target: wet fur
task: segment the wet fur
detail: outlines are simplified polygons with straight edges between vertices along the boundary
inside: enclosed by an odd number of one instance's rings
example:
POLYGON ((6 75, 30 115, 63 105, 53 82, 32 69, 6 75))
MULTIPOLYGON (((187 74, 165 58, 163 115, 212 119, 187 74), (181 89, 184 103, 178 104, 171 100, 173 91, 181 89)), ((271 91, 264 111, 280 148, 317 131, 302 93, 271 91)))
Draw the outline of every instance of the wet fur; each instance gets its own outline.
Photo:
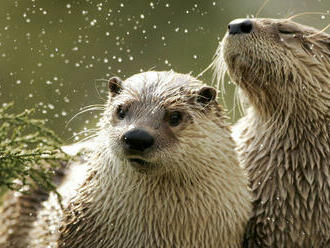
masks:
POLYGON ((254 197, 254 212, 246 232, 245 247, 330 247, 330 36, 313 28, 298 24, 289 20, 279 19, 253 19, 254 27, 252 33, 240 35, 226 35, 218 49, 215 64, 218 81, 223 80, 226 71, 241 90, 240 98, 247 107, 245 116, 236 124, 233 135, 238 144, 239 161, 247 169, 250 177, 250 184, 254 197))
POLYGON ((247 188, 247 178, 237 161, 234 144, 222 110, 215 100, 203 106, 197 102, 198 92, 204 86, 198 81, 190 76, 171 72, 147 72, 135 75, 124 82, 122 91, 116 96, 110 97, 100 124, 98 135, 95 139, 95 150, 89 159, 87 176, 85 181, 64 211, 57 211, 62 217, 61 221, 53 220, 56 228, 53 233, 39 232, 46 227, 50 219, 47 215, 47 206, 40 217, 33 233, 37 234, 32 247, 44 247, 48 245, 63 248, 94 247, 92 248, 111 247, 121 248, 132 247, 140 248, 169 247, 215 247, 241 247, 245 226, 249 217, 250 205, 250 198, 247 188), (134 168, 123 154, 119 141, 120 137, 131 125, 142 126, 155 136, 155 148, 143 157, 153 164, 153 168, 141 171, 134 168), (184 122, 179 127, 169 128, 163 122, 163 116, 168 109, 185 112, 184 122), (114 114, 118 104, 130 108, 124 121, 117 120, 114 114))
POLYGON ((21 193, 9 193, 4 199, 4 203, 0 211, 0 220, 1 224, 0 229, 0 248, 26 248, 28 244, 29 240, 27 238, 28 233, 32 227, 32 224, 35 220, 38 212, 41 207, 41 203, 48 198, 48 193, 39 189, 36 189, 31 192, 24 195, 21 193))
MULTIPOLYGON (((29 232, 33 229, 33 224, 37 217, 38 213, 42 207, 42 203, 47 200, 49 196, 49 192, 36 185, 31 184, 31 186, 22 193, 18 192, 8 191, 3 199, 4 203, 0 208, 0 248, 26 248, 28 245, 30 240, 28 236, 29 232)), ((52 179, 53 183, 57 185, 61 184, 65 174, 66 162, 60 162, 61 166, 55 171, 55 175, 52 179)))

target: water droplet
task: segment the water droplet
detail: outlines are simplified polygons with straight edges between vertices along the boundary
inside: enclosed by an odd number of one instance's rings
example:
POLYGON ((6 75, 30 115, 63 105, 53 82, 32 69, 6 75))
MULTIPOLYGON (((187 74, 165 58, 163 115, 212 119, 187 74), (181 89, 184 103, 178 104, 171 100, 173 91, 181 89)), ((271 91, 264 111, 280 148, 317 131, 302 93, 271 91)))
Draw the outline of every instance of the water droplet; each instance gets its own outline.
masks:
POLYGON ((63 99, 65 103, 69 103, 70 101, 70 100, 66 95, 63 99))
POLYGON ((90 23, 91 26, 94 26, 97 22, 96 18, 95 20, 94 18, 90 23))

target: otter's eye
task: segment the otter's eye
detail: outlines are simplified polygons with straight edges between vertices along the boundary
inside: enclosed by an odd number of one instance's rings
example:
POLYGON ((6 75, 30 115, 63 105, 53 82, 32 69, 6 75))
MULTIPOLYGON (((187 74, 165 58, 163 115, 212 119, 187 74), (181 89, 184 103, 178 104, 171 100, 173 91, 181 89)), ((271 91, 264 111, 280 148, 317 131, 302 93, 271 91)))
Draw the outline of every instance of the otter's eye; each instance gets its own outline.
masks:
POLYGON ((181 113, 177 111, 170 113, 169 116, 169 122, 170 126, 178 126, 182 120, 183 119, 182 117, 182 113, 181 113))
POLYGON ((120 105, 117 109, 117 114, 118 118, 122 120, 123 119, 125 118, 127 111, 128 110, 126 110, 121 106, 120 105))
POLYGON ((294 34, 298 32, 298 30, 296 26, 292 24, 288 24, 282 25, 284 24, 280 24, 279 23, 278 28, 279 33, 284 34, 294 34))
POLYGON ((287 30, 279 30, 280 33, 285 34, 294 34, 294 32, 287 30))

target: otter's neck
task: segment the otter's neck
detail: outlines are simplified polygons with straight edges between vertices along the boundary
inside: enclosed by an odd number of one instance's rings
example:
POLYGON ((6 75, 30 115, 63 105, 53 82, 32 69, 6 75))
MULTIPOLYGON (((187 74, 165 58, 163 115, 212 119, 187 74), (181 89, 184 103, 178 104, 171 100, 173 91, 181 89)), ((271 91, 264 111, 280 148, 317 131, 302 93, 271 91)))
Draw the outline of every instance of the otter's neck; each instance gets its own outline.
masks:
MULTIPOLYGON (((265 247, 282 247, 283 240, 288 247, 322 247, 323 242, 329 238, 327 231, 330 227, 330 218, 328 214, 330 202, 330 119, 317 119, 313 121, 302 122, 301 119, 291 118, 269 122, 265 122, 254 110, 250 109, 248 115, 241 120, 236 129, 241 131, 237 136, 239 157, 243 166, 247 168, 250 178, 250 184, 255 198, 254 205, 254 216, 251 220, 253 235, 262 234, 259 238, 265 247)), ((308 115, 310 109, 306 109, 302 115, 308 115)))
POLYGON ((252 106, 255 113, 255 117, 262 122, 275 122, 282 126, 286 121, 290 120, 302 126, 307 122, 324 122, 325 120, 330 118, 330 86, 329 82, 330 78, 322 78, 317 80, 316 76, 312 81, 307 81, 297 77, 295 82, 290 80, 280 83, 276 81, 272 82, 257 82, 245 83, 241 85, 242 98, 247 100, 248 104, 252 106), (250 86, 256 84, 257 86, 252 87, 250 86))
MULTIPOLYGON (((188 164, 205 169, 199 170, 198 175, 188 174, 174 174, 170 173, 145 175, 133 170, 129 165, 119 161, 101 159, 103 164, 92 170, 89 178, 65 215, 69 216, 76 211, 79 211, 79 215, 68 217, 60 238, 61 244, 68 244, 72 247, 80 247, 78 240, 83 240, 85 246, 92 247, 144 247, 148 248, 157 247, 219 247, 219 244, 227 244, 226 247, 239 247, 244 227, 240 229, 236 220, 243 222, 247 219, 246 212, 237 210, 246 207, 249 197, 245 191, 245 185, 237 185, 243 180, 232 180, 243 175, 229 176, 230 180, 226 180, 226 171, 220 171, 221 165, 207 164, 188 164), (233 201, 236 208, 228 208, 228 204, 233 201), (228 234, 228 229, 235 229, 235 234, 228 234), (78 226, 73 223, 79 223, 79 233, 73 230, 78 226), (117 168, 125 168, 119 172, 117 168)), ((234 163, 227 168, 239 166, 234 163)))

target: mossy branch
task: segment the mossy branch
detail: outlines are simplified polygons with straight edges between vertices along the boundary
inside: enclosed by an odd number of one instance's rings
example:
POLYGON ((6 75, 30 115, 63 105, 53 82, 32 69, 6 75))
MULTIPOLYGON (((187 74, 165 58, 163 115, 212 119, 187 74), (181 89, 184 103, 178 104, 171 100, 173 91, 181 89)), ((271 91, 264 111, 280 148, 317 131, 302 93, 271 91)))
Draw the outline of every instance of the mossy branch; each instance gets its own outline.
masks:
POLYGON ((45 121, 31 118, 35 110, 30 109, 18 114, 8 113, 14 104, 10 103, 0 108, 0 186, 15 190, 23 190, 26 185, 37 184, 47 190, 52 190, 56 189, 51 180, 54 175, 54 171, 60 166, 60 162, 67 161, 69 157, 60 150, 62 143, 61 139, 56 136, 54 132, 45 127, 45 121))

